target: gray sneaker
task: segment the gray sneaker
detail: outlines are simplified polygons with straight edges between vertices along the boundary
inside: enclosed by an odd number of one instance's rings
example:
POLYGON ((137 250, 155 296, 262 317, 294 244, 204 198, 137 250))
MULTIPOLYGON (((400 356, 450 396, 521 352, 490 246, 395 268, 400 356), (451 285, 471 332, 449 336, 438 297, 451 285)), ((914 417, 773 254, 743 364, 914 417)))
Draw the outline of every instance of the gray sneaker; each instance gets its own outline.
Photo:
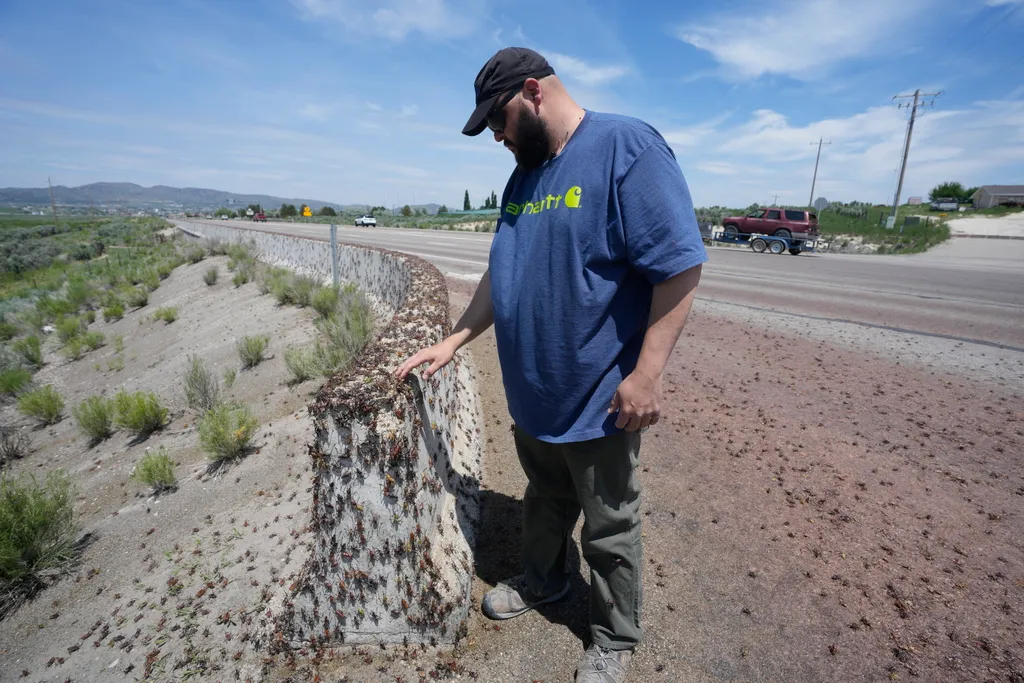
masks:
POLYGON ((608 650, 596 645, 591 645, 585 653, 578 667, 575 679, 576 683, 623 683, 626 679, 626 673, 632 654, 632 650, 608 650))
POLYGON ((565 597, 571 589, 568 584, 560 591, 548 597, 538 597, 531 594, 525 586, 525 575, 520 575, 499 584, 485 595, 482 601, 482 612, 491 619, 500 620, 510 619, 518 616, 541 605, 558 601, 565 597))

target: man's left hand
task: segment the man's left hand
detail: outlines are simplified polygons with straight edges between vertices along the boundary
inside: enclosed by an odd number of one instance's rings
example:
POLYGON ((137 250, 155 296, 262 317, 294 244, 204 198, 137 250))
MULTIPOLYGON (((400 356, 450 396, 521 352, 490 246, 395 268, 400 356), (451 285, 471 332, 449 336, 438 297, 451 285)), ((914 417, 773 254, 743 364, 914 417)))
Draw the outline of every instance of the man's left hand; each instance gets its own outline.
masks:
POLYGON ((634 371, 622 381, 618 387, 608 410, 609 414, 618 411, 618 417, 615 424, 617 428, 633 431, 646 428, 657 423, 660 418, 662 395, 661 377, 653 378, 634 371))

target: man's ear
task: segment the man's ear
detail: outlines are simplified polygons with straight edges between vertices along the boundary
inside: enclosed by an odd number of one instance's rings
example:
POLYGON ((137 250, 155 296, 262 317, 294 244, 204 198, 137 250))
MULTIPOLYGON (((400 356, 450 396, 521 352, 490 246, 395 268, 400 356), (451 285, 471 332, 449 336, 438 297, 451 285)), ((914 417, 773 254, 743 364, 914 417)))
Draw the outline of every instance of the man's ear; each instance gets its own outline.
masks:
POLYGON ((523 85, 522 91, 524 100, 532 104, 535 108, 541 105, 543 98, 543 89, 539 80, 534 78, 528 78, 523 85))

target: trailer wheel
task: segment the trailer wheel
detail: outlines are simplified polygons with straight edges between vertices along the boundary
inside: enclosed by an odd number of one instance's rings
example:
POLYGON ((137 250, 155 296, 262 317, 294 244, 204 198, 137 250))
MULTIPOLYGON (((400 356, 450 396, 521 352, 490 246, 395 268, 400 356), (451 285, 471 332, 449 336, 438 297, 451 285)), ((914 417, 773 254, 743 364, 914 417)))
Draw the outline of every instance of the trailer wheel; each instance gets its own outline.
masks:
POLYGON ((797 248, 790 248, 789 251, 790 254, 795 256, 800 254, 801 253, 801 249, 797 248))
POLYGON ((724 231, 726 235, 733 238, 737 236, 739 232, 738 227, 732 224, 724 226, 724 231))
POLYGON ((769 245, 769 249, 770 253, 778 255, 783 253, 786 248, 784 242, 778 240, 772 241, 769 245))
POLYGON ((755 238, 751 243, 751 247, 754 252, 761 253, 765 251, 767 247, 767 243, 763 239, 759 238, 755 238))

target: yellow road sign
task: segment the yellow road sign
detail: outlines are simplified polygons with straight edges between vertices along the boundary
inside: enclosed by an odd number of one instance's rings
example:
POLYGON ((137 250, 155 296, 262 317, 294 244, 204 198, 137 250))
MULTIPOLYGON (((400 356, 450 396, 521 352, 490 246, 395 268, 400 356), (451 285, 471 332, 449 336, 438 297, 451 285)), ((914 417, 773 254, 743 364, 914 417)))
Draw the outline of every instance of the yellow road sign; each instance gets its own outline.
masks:
POLYGON ((311 209, 307 206, 303 208, 303 216, 306 217, 311 217, 312 215, 311 209))

